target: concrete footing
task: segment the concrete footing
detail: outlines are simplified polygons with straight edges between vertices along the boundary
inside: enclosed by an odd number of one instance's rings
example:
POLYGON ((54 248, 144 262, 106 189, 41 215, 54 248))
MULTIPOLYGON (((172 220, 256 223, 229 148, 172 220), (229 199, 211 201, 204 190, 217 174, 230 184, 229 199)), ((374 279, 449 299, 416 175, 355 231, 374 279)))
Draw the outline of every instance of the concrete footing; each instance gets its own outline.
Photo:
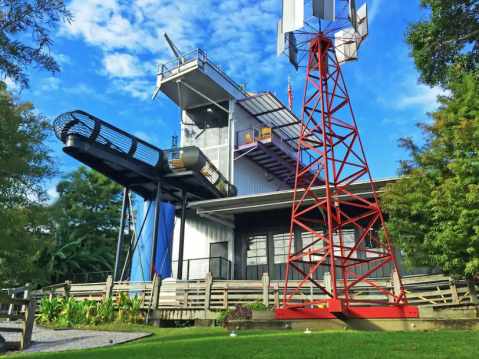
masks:
POLYGON ((238 328, 241 330, 248 329, 254 329, 303 330, 307 328, 314 330, 332 330, 345 329, 371 331, 403 331, 426 330, 455 329, 479 330, 479 320, 477 308, 471 305, 466 306, 446 307, 434 308, 430 307, 423 308, 419 307, 419 318, 387 319, 326 319, 304 320, 276 320, 274 312, 264 311, 253 311, 253 320, 245 321, 230 321, 227 325, 229 331, 238 328))

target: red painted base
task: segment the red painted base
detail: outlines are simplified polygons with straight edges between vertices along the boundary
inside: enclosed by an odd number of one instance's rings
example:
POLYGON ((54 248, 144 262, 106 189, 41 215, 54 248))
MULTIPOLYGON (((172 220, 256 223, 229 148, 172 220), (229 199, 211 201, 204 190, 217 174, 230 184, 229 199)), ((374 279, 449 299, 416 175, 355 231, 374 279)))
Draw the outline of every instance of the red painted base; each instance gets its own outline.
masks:
POLYGON ((276 309, 275 312, 276 319, 286 319, 290 320, 295 319, 337 319, 339 315, 343 315, 350 319, 370 319, 393 318, 419 318, 417 307, 407 306, 400 306, 398 307, 356 307, 346 308, 340 311, 334 308, 331 312, 329 308, 308 308, 286 309, 276 309))

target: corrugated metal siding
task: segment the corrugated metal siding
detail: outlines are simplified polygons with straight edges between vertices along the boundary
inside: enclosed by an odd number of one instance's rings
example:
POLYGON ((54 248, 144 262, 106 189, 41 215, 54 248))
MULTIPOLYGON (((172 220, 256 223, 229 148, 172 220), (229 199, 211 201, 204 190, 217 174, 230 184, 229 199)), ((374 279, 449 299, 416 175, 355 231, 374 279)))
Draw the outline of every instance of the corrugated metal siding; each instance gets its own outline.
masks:
MULTIPOLYGON (((275 233, 289 233, 291 217, 291 209, 279 209, 277 210, 242 214, 236 215, 235 226, 236 224, 234 255, 235 279, 240 280, 261 280, 263 273, 269 273, 271 280, 284 280, 286 271, 286 263, 278 264, 274 263, 274 246, 273 237, 275 233), (267 234, 267 252, 268 264, 264 265, 250 266, 246 266, 247 258, 247 235, 257 233, 267 234)), ((395 250, 395 255, 400 275, 404 276, 411 275, 428 274, 427 268, 417 268, 411 271, 401 262, 403 258, 399 250, 395 250)), ((394 267, 393 263, 389 262, 371 275, 374 278, 390 277, 391 271, 394 267)), ((366 265, 354 267, 352 271, 359 275, 363 275, 378 264, 373 262, 366 265)), ((300 242, 302 229, 296 226, 294 234, 296 251, 301 249, 300 242)), ((326 266, 321 266, 315 271, 314 278, 322 278, 324 272, 329 272, 330 268, 326 266)), ((288 277, 292 280, 301 280, 304 278, 295 270, 290 270, 288 277)), ((309 272, 308 264, 297 264, 304 272, 309 272)), ((343 277, 341 271, 337 268, 337 278, 343 277)), ((365 248, 364 241, 359 248, 365 248)), ((359 238, 359 231, 357 231, 356 238, 359 238)), ((349 211, 345 208, 345 212, 350 215, 349 211)), ((438 270, 434 270, 433 273, 438 273, 438 270)))
MULTIPOLYGON (((283 182, 279 180, 275 180, 270 182, 267 181, 273 176, 269 175, 265 176, 265 171, 244 156, 235 161, 234 174, 234 185, 237 187, 239 196, 277 191, 283 182)), ((289 189, 289 186, 284 186, 280 189, 289 189)))
MULTIPOLYGON (((210 255, 210 243, 221 242, 228 241, 229 256, 228 260, 232 260, 234 235, 232 229, 209 219, 201 217, 193 212, 187 212, 185 228, 184 259, 208 258, 210 255)), ((179 246, 180 218, 177 218, 174 231, 173 250, 173 261, 178 260, 179 246)))

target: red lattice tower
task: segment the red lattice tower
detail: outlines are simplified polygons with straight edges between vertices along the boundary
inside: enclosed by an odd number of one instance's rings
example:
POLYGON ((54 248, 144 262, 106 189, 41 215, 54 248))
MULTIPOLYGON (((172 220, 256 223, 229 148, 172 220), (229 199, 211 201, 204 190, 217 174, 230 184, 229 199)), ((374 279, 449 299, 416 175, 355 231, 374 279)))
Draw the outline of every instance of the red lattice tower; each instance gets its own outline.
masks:
MULTIPOLYGON (((333 20, 327 23, 314 17, 305 21, 303 28, 286 33, 290 60, 297 67, 301 67, 302 61, 296 58, 300 52, 306 63, 306 78, 301 126, 298 142, 298 163, 295 176, 295 185, 283 306, 275 312, 278 319, 347 317, 354 318, 393 318, 418 316, 416 307, 409 307, 398 271, 397 266, 364 152, 341 69, 342 63, 357 59, 357 50, 367 35, 367 22, 365 6, 358 11, 357 16, 351 16, 352 11, 356 12, 354 3, 347 0, 337 1, 344 4, 333 20), (396 285, 388 286, 380 285, 371 278, 389 262, 395 270, 396 285), (301 244, 301 250, 294 250, 293 232, 296 225, 305 233, 309 232, 313 240, 308 244, 301 244), (354 193, 349 185, 361 179, 369 181, 371 200, 354 193), (345 231, 353 225, 359 235, 354 244, 345 243, 345 231), (298 286, 287 285, 292 270, 298 272, 303 279, 298 286), (319 198, 312 190, 319 180, 324 181, 325 198, 319 198), (309 156, 302 156, 302 152, 310 153, 312 159, 306 168, 300 171, 299 160, 309 156), (330 281, 318 276, 319 266, 327 266, 325 272, 330 272, 330 281), (383 228, 386 240, 382 242, 372 228, 383 228), (302 175, 311 170, 317 172, 313 179, 302 175), (327 228, 321 233, 314 229, 320 223, 327 228), (366 241, 375 245, 368 249, 360 245, 366 241), (310 23, 312 19, 319 23, 319 28, 315 29, 310 23), (313 285, 320 294, 313 298, 313 285), (298 295, 306 299, 298 302, 298 295), (349 9, 350 16, 343 15, 349 9), (331 38, 335 38, 336 48, 331 38)), ((285 19, 284 14, 278 28, 279 34, 285 19)), ((296 0, 283 0, 292 3, 296 0)), ((323 4, 329 0, 318 1, 323 4)), ((316 2, 307 1, 315 6, 316 2)))

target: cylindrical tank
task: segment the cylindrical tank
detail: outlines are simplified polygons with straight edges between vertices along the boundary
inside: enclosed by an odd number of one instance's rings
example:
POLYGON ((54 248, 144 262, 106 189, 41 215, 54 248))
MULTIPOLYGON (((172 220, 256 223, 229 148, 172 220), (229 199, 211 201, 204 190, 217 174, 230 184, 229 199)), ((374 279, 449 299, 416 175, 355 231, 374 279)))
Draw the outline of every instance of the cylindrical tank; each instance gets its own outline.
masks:
MULTIPOLYGON (((145 201, 138 206, 136 225, 136 234, 138 235, 143 227, 137 246, 133 253, 130 281, 148 281, 152 260, 151 253, 153 237, 155 206, 155 202, 145 201)), ((156 272, 162 275, 162 278, 166 278, 171 277, 172 253, 172 245, 175 215, 175 207, 169 203, 162 202, 160 205, 160 214, 158 230, 158 239, 156 257, 156 272)))

